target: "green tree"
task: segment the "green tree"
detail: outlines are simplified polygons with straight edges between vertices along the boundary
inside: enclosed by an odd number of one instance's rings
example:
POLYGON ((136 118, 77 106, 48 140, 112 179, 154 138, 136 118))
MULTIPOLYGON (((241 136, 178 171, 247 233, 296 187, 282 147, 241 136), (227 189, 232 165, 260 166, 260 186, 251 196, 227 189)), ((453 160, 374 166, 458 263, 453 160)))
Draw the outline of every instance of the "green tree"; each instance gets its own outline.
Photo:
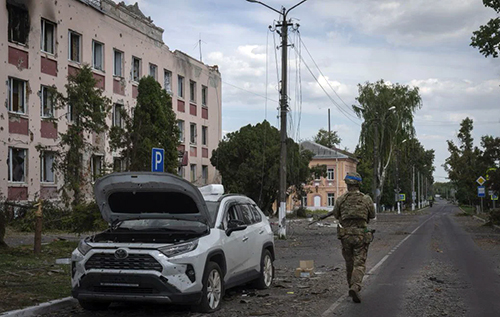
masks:
POLYGON ((113 150, 120 150, 121 155, 127 163, 127 169, 134 171, 147 171, 151 170, 151 148, 163 148, 165 152, 164 162, 166 171, 172 173, 176 173, 178 166, 178 152, 177 147, 179 143, 179 132, 175 114, 172 108, 172 103, 171 98, 153 77, 148 76, 140 79, 138 88, 137 105, 134 110, 133 119, 122 109, 123 126, 115 126, 111 128, 110 135, 110 145, 113 150))
POLYGON ((478 201, 476 190, 477 186, 476 179, 482 174, 485 169, 480 161, 481 153, 480 149, 474 146, 472 134, 473 126, 473 120, 469 118, 465 118, 461 123, 461 127, 457 136, 459 142, 457 146, 453 141, 449 140, 447 142, 450 155, 445 161, 444 168, 448 173, 449 179, 455 186, 457 190, 456 196, 461 203, 472 205, 478 201))
MULTIPOLYGON (((278 130, 270 125, 266 120, 254 126, 248 125, 235 132, 229 133, 219 144, 218 148, 212 152, 211 162, 221 174, 224 187, 228 192, 245 194, 251 198, 266 212, 271 212, 272 204, 278 199, 279 179, 280 135, 278 130)), ((312 153, 308 151, 300 151, 299 145, 291 139, 287 139, 287 187, 300 190, 302 184, 307 182, 312 175, 308 165, 312 157, 312 153)))
POLYGON ((340 144, 341 140, 336 131, 327 131, 323 129, 320 129, 317 134, 317 135, 313 137, 313 141, 324 146, 331 148, 335 145, 336 145, 340 144))
MULTIPOLYGON (((61 189, 63 201, 74 206, 80 204, 84 198, 85 190, 92 180, 89 175, 87 166, 84 162, 85 156, 96 151, 97 147, 91 142, 93 134, 98 135, 107 131, 106 119, 111 108, 111 100, 103 95, 103 91, 96 87, 97 82, 89 65, 84 65, 76 74, 68 76, 68 82, 65 86, 66 90, 66 96, 52 88, 52 93, 57 109, 68 109, 74 120, 69 124, 66 132, 60 134, 60 141, 56 149, 53 169, 63 174, 63 183, 61 189)), ((38 150, 46 150, 47 147, 38 146, 38 150)))
POLYGON ((418 87, 410 87, 405 85, 395 84, 390 84, 381 80, 374 83, 367 82, 365 85, 358 84, 359 95, 356 99, 362 107, 353 106, 356 115, 364 120, 361 129, 358 148, 358 152, 362 153, 366 157, 370 155, 373 156, 372 163, 375 170, 375 189, 372 189, 372 194, 378 193, 377 197, 373 197, 375 202, 380 206, 380 197, 383 195, 386 178, 396 148, 401 146, 404 141, 413 138, 415 133, 413 125, 413 116, 415 111, 419 109, 422 105, 418 87))
MULTIPOLYGON (((500 38, 498 35, 500 32, 500 18, 496 17, 491 19, 486 25, 481 25, 478 30, 473 32, 470 45, 478 49, 480 53, 486 57, 491 56, 497 59, 500 48, 500 38)), ((500 1, 496 0, 483 0, 484 6, 492 8, 497 14, 500 13, 500 1)))

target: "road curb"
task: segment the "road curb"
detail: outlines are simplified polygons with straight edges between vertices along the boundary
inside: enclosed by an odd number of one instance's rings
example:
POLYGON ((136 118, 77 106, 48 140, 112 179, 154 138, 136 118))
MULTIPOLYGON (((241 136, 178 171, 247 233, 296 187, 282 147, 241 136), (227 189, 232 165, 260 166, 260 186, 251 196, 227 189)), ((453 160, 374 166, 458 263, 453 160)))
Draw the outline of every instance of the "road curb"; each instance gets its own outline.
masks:
POLYGON ((78 301, 72 297, 67 297, 60 299, 46 302, 35 306, 29 307, 22 309, 0 313, 0 317, 22 317, 35 316, 52 312, 57 310, 75 305, 78 301))
MULTIPOLYGON (((482 221, 484 223, 485 223, 488 221, 480 217, 473 215, 472 216, 473 218, 477 220, 482 221)), ((493 225, 494 228, 498 230, 500 230, 500 226, 496 225, 493 225)), ((457 207, 464 213, 466 213, 461 207, 457 207)))

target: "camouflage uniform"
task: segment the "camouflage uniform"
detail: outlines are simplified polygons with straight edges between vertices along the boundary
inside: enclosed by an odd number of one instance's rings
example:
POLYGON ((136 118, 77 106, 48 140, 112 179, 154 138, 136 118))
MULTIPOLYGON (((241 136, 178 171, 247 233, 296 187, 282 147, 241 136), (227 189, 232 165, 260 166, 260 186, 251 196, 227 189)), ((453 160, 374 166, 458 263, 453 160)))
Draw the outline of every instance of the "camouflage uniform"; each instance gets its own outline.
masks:
MULTIPOLYGON (((350 289, 349 293, 355 302, 360 302, 358 293, 361 289, 362 280, 365 273, 365 265, 369 244, 372 239, 372 233, 367 231, 367 225, 370 219, 375 218, 375 210, 372 199, 368 196, 360 192, 358 188, 349 188, 349 191, 343 195, 335 202, 334 209, 326 216, 333 215, 339 220, 338 237, 342 243, 342 253, 346 263, 347 279, 350 289)), ((348 185, 355 185, 359 186, 361 182, 361 178, 358 173, 348 173, 345 180, 348 185)))

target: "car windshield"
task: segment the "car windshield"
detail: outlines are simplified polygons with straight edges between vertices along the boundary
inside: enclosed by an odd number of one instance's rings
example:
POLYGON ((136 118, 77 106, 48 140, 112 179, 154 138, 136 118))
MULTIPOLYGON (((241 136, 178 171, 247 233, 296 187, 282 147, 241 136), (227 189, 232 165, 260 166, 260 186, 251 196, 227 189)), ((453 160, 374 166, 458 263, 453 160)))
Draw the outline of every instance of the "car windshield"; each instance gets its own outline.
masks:
POLYGON ((122 222, 117 226, 116 230, 124 229, 128 230, 141 231, 172 231, 179 232, 177 231, 200 233, 205 233, 208 229, 207 225, 201 222, 195 221, 182 220, 168 219, 136 219, 134 220, 126 220, 122 222))
POLYGON ((220 203, 218 202, 207 201, 206 203, 210 216, 210 226, 213 227, 215 226, 215 220, 216 222, 217 215, 219 208, 220 203))

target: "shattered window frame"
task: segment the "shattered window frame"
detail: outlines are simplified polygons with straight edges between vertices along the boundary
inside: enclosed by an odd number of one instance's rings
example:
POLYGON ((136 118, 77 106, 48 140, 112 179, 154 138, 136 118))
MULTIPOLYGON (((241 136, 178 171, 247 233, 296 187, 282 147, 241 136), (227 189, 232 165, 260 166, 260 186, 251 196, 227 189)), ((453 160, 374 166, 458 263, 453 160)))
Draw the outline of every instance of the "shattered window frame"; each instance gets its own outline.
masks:
POLYGON ((68 33, 68 60, 73 61, 71 62, 81 63, 82 34, 81 36, 81 34, 71 30, 69 30, 68 33), (78 41, 73 41, 76 39, 78 41))
POLYGON ((190 91, 190 102, 195 103, 196 103, 196 82, 191 80, 190 81, 189 85, 190 91))
POLYGON ((55 183, 55 175, 53 166, 55 158, 55 152, 51 151, 42 151, 40 157, 41 157, 40 164, 41 162, 41 166, 40 181, 43 183, 55 183))
POLYGON ((50 87, 42 85, 41 88, 41 117, 44 118, 53 118, 54 116, 55 107, 54 102, 54 97, 50 89, 50 87))
POLYGON ((208 166, 206 165, 202 165, 202 179, 203 185, 206 185, 208 182, 208 166))
POLYGON ((123 78, 123 70, 124 56, 124 52, 120 51, 121 50, 114 49, 113 58, 113 76, 123 78))
POLYGON ((41 50, 46 53, 50 54, 55 55, 56 47, 55 49, 56 41, 56 24, 46 19, 42 18, 41 21, 41 50), (49 30, 52 30, 51 36, 49 38, 49 30))
POLYGON ((141 67, 142 61, 140 58, 133 56, 132 57, 132 66, 131 75, 133 81, 138 83, 141 77, 141 67))
POLYGON ((7 3, 8 17, 8 42, 14 43, 26 46, 28 42, 30 29, 30 23, 29 12, 21 6, 15 5, 11 3, 7 3))
POLYGON ((9 147, 8 160, 8 181, 18 183, 25 183, 27 178, 26 175, 26 169, 27 163, 26 165, 27 153, 27 149, 11 147, 9 147))
POLYGON ((149 76, 153 77, 157 82, 158 74, 158 66, 152 63, 149 63, 149 76))
POLYGON ((91 163, 92 179, 94 182, 103 175, 104 171, 104 156, 100 154, 94 154, 91 159, 91 163))
POLYGON ((123 127, 122 110, 124 106, 122 104, 116 103, 113 106, 113 120, 112 125, 118 127, 122 128, 123 127))
POLYGON ((124 161, 123 157, 113 157, 113 172, 121 172, 125 171, 124 165, 124 161))
POLYGON ((190 144, 196 145, 197 143, 197 128, 196 123, 190 123, 190 144))
POLYGON ((202 100, 202 105, 203 107, 207 107, 207 101, 208 91, 208 87, 203 85, 202 86, 201 96, 202 100))
POLYGON ((206 126, 202 126, 202 145, 206 146, 208 143, 208 127, 206 126))
POLYGON ((178 76, 178 97, 180 98, 184 98, 184 77, 179 75, 178 76))
POLYGON ((93 40, 92 43, 92 68, 96 70, 104 71, 104 44, 100 42, 93 40))
POLYGON ((12 77, 8 77, 9 85, 8 83, 9 92, 8 111, 13 113, 22 114, 27 114, 27 108, 26 106, 27 102, 26 97, 27 81, 12 77), (17 97, 14 95, 17 89, 17 97), (21 86, 21 92, 18 90, 21 86), (17 100, 17 106, 15 104, 17 100), (20 93, 23 95, 19 96, 20 93))
POLYGON ((196 164, 191 164, 190 167, 190 178, 192 183, 196 182, 196 164))
POLYGON ((172 72, 166 69, 164 69, 164 89, 165 89, 167 93, 172 94, 172 72))

